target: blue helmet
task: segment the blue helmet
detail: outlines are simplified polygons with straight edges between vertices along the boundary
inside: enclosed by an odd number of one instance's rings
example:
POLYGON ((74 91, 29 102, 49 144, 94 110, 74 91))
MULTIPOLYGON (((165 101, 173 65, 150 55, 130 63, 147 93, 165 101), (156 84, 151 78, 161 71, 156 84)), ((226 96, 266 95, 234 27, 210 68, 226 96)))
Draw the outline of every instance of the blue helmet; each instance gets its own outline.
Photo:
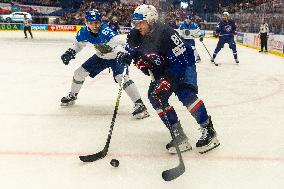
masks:
POLYGON ((191 16, 189 15, 188 15, 184 18, 190 20, 191 20, 191 16))
POLYGON ((88 9, 85 13, 85 17, 86 21, 90 22, 97 21, 101 21, 101 16, 100 12, 96 9, 88 9))

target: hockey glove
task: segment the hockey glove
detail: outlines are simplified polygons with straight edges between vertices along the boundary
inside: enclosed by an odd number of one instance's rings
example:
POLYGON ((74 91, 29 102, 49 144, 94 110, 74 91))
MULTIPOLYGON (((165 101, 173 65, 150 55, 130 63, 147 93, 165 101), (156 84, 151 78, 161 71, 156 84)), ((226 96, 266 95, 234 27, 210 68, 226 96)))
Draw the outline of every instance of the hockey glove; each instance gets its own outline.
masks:
POLYGON ((159 99, 161 99, 169 97, 170 92, 171 94, 172 89, 172 85, 167 79, 163 78, 161 78, 155 86, 153 92, 153 94, 154 98, 159 99))
POLYGON ((75 59, 76 51, 73 49, 69 48, 61 57, 61 59, 65 65, 68 65, 71 59, 75 59))
POLYGON ((203 42, 203 37, 200 37, 199 40, 201 42, 203 42))
POLYGON ((134 63, 137 68, 141 70, 144 74, 149 76, 150 75, 149 73, 149 69, 153 68, 153 66, 150 62, 146 60, 141 57, 138 59, 139 60, 134 63))
POLYGON ((116 59, 119 64, 124 65, 130 65, 132 61, 132 58, 130 54, 123 52, 119 52, 117 55, 116 59))
POLYGON ((161 65, 164 61, 164 59, 161 55, 154 53, 148 53, 141 57, 141 58, 145 60, 143 61, 146 61, 153 66, 157 66, 161 65))

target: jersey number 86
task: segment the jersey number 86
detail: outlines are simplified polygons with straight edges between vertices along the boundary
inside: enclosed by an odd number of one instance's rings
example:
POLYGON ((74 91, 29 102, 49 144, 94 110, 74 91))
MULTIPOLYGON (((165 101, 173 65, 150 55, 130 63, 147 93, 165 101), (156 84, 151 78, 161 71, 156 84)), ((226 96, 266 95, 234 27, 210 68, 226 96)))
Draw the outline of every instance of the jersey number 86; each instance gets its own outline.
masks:
POLYGON ((172 41, 173 41, 176 46, 176 47, 172 49, 173 52, 176 57, 182 54, 186 51, 186 49, 183 42, 177 34, 175 34, 171 36, 172 41))

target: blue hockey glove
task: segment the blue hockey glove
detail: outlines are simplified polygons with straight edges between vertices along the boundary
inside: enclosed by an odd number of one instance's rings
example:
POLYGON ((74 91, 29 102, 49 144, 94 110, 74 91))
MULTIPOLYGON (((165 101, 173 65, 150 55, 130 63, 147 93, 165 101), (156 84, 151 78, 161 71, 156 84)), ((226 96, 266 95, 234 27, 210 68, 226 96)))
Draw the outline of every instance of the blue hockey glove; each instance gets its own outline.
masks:
POLYGON ((76 51, 70 48, 61 56, 61 59, 65 65, 68 65, 71 59, 75 59, 76 52, 74 52, 76 51))
POLYGON ((132 58, 130 54, 128 53, 123 52, 119 52, 117 55, 116 59, 119 64, 124 65, 130 65, 132 61, 132 58))

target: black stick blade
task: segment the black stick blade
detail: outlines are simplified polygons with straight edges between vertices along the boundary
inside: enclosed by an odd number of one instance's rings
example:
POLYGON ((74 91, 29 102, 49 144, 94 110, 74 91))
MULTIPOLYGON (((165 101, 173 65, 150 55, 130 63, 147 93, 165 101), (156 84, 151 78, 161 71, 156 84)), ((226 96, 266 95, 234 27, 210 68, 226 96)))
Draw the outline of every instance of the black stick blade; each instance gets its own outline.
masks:
POLYGON ((99 152, 98 153, 84 156, 79 156, 80 160, 83 162, 93 162, 103 158, 107 155, 106 151, 103 150, 99 152))
POLYGON ((162 174, 162 178, 166 181, 171 181, 177 178, 182 175, 185 171, 185 167, 183 163, 180 163, 177 167, 167 170, 163 171, 162 174))

